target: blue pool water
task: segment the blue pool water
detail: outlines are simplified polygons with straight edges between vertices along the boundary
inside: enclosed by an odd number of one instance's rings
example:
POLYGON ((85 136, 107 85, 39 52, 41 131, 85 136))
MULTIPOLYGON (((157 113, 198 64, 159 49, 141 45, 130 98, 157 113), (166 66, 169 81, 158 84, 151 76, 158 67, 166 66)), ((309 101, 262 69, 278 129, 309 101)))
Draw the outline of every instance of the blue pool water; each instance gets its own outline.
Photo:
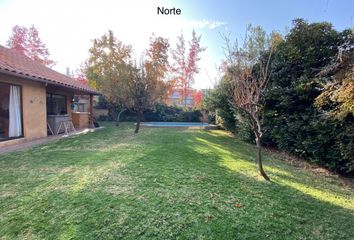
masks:
POLYGON ((207 123, 195 122, 142 122, 141 124, 142 126, 153 127, 204 127, 209 125, 207 123))

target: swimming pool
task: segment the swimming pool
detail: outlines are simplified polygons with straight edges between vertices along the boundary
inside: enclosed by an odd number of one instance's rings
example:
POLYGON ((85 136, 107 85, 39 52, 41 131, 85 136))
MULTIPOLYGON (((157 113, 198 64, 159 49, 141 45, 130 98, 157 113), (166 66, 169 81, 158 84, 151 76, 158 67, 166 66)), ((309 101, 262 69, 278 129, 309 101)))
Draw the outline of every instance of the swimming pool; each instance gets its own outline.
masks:
POLYGON ((151 127, 178 127, 195 128, 204 128, 210 125, 208 123, 196 122, 142 122, 141 124, 142 126, 151 127))

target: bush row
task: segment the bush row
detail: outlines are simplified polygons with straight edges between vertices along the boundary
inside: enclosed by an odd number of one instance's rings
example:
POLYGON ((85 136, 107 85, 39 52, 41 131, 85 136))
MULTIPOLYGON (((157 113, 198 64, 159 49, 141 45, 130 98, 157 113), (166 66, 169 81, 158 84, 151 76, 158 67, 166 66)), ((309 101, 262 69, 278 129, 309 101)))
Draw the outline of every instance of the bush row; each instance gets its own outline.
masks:
MULTIPOLYGON (((273 56, 271 67, 272 74, 263 97, 264 106, 263 125, 267 131, 262 143, 273 146, 309 160, 336 172, 354 174, 354 168, 354 84, 353 80, 354 74, 353 68, 354 42, 353 33, 350 29, 338 32, 328 23, 308 23, 301 19, 297 19, 289 33, 278 46, 273 56), (337 68, 336 70, 332 67, 334 62, 338 60, 341 51, 340 65, 334 64, 337 68), (347 58, 343 52, 344 48, 347 52, 347 58), (332 70, 326 72, 326 68, 332 70)), ((231 78, 225 75, 218 86, 204 104, 215 116, 217 123, 244 139, 252 142, 254 138, 242 116, 230 104, 228 100, 232 95, 230 91, 231 78)))
MULTIPOLYGON (((156 104, 153 109, 145 111, 143 114, 142 121, 168 122, 202 122, 202 114, 199 110, 186 108, 182 108, 171 106, 167 106, 163 104, 156 104)), ((123 112, 120 118, 120 121, 136 121, 136 116, 134 112, 128 110, 123 112)), ((114 112, 110 110, 108 115, 102 115, 98 117, 97 121, 114 121, 116 118, 114 112)))

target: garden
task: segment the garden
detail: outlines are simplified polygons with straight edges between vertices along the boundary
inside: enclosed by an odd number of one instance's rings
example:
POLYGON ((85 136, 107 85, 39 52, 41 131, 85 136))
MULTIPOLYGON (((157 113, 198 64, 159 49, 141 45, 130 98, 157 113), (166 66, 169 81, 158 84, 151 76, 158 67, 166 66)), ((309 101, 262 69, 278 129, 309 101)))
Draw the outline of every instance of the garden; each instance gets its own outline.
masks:
MULTIPOLYGON (((158 17, 134 18, 135 23, 118 11, 129 12, 121 1, 119 6, 99 5, 110 18, 103 24, 94 23, 86 24, 89 19, 100 19, 96 12, 84 16, 87 33, 87 41, 80 35, 71 38, 73 46, 62 48, 66 59, 78 63, 78 56, 82 57, 80 67, 74 70, 67 68, 66 76, 52 69, 56 63, 51 57, 35 26, 30 27, 15 25, 5 47, 0 70, 6 73, 5 82, 20 83, 4 91, 1 102, 1 131, 4 150, 0 149, 0 239, 280 239, 333 239, 354 240, 354 28, 335 28, 330 22, 309 22, 302 18, 294 18, 289 29, 282 32, 277 31, 262 26, 247 24, 241 36, 226 33, 229 29, 240 31, 233 11, 239 9, 203 2, 199 7, 222 8, 221 13, 229 11, 230 22, 184 19, 181 8, 160 8, 180 11, 174 16, 158 10, 158 17), (75 114, 82 115, 82 127, 67 129, 60 135, 47 138, 46 128, 48 116, 65 117, 68 124, 75 114), (18 143, 17 150, 23 143, 31 145, 31 141, 47 142, 27 149, 6 153, 5 148, 18 143), (44 113, 28 116, 33 104, 39 105, 44 113), (40 89, 28 96, 28 88, 21 86, 28 83, 40 89), (36 68, 48 74, 48 79, 40 74, 36 77, 30 72, 36 68), (114 22, 114 30, 101 29, 108 22, 114 22), (57 87, 58 94, 49 93, 51 83, 57 87), (27 62, 28 73, 22 72, 21 62, 27 62), (189 26, 187 32, 179 31, 177 26, 189 26), (19 64, 18 70, 11 70, 11 64, 19 64), (53 76, 61 76, 62 81, 52 81, 53 76), (45 109, 57 109, 46 116, 45 109), (10 127, 19 133, 7 134, 10 127), (166 17, 175 17, 176 22, 169 22, 166 17), (33 130, 29 122, 42 128, 33 130), (214 30, 221 27, 224 31, 217 34, 214 30), (155 33, 160 24, 166 26, 155 33), (17 93, 10 94, 10 89, 16 89, 17 93), (61 93, 66 86, 68 94, 61 93), (141 24, 139 19, 149 19, 141 24)), ((147 14, 147 7, 136 8, 142 15, 147 14)), ((351 8, 338 3, 344 12, 351 8)), ((72 24, 57 29, 65 29, 65 34, 72 24)), ((77 26, 72 32, 74 36, 81 27, 77 26)), ((97 9, 96 5, 85 10, 97 9)), ((133 2, 133 10, 139 5, 133 2)), ((67 42, 61 39, 60 46, 67 42)))
POLYGON ((4 239, 207 239, 353 239, 354 191, 337 176, 318 168, 300 167, 280 155, 270 153, 264 154, 264 167, 273 182, 264 181, 259 174, 255 162, 255 147, 221 130, 204 131, 157 128, 143 128, 138 135, 133 133, 134 127, 133 123, 124 123, 118 128, 112 123, 102 123, 105 129, 84 135, 80 135, 39 146, 29 150, 0 155, 0 180, 1 184, 0 219, 0 237, 4 239))

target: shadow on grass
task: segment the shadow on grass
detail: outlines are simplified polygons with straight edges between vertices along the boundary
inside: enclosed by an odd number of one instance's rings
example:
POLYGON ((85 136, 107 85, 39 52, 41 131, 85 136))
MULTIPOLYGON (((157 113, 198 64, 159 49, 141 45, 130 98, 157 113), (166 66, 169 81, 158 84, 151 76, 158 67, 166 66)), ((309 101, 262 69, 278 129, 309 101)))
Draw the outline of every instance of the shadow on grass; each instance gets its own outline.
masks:
POLYGON ((316 188, 327 193, 330 189, 325 185, 317 186, 315 182, 311 182, 311 174, 294 168, 277 160, 267 157, 265 161, 266 168, 275 182, 268 183, 259 178, 254 160, 252 147, 233 139, 221 132, 181 131, 166 129, 143 129, 139 135, 134 135, 131 125, 115 131, 108 129, 86 136, 80 136, 50 145, 39 147, 27 152, 11 155, 9 159, 0 159, 1 167, 6 167, 12 174, 2 172, 2 189, 6 189, 18 179, 30 180, 26 187, 18 186, 21 194, 10 197, 1 202, 1 223, 0 236, 29 238, 67 239, 71 238, 86 239, 149 239, 153 238, 166 239, 303 239, 352 239, 354 211, 347 208, 348 204, 345 200, 348 192, 338 189, 335 195, 344 202, 332 199, 333 203, 319 199, 305 191, 297 189, 297 185, 309 190, 316 188))
MULTIPOLYGON (((306 170, 296 168, 285 162, 278 159, 275 159, 264 154, 264 160, 265 168, 269 174, 271 174, 275 183, 288 186, 300 191, 311 196, 327 202, 353 210, 354 210, 354 202, 342 202, 338 199, 345 198, 351 192, 349 188, 345 189, 345 185, 329 177, 314 174, 306 170)), ((206 146, 211 148, 220 155, 224 154, 225 157, 228 161, 223 160, 223 166, 238 172, 243 171, 250 175, 256 175, 257 179, 261 179, 255 168, 254 157, 249 157, 255 155, 255 148, 251 145, 237 141, 236 140, 232 146, 233 141, 223 141, 230 144, 222 144, 219 139, 214 137, 209 137, 208 134, 204 134, 204 137, 201 141, 199 137, 195 138, 201 142, 203 142, 206 146), (247 168, 251 168, 249 172, 247 168), (251 164, 254 168, 250 167, 251 164), (243 164, 245 166, 239 166, 243 164), (249 149, 254 150, 253 152, 249 149), (242 163, 238 165, 237 163, 242 163)))
MULTIPOLYGON (((286 169, 274 167, 278 161, 272 160, 271 164, 265 164, 274 178, 274 182, 270 184, 259 178, 252 158, 248 155, 249 149, 242 150, 236 140, 236 144, 222 144, 226 137, 221 137, 216 139, 205 132, 192 133, 192 139, 184 139, 176 140, 184 147, 174 146, 174 152, 169 154, 165 147, 158 148, 155 153, 151 153, 152 156, 162 155, 163 159, 146 156, 133 162, 127 167, 134 169, 139 165, 144 166, 145 170, 144 182, 137 189, 149 188, 154 190, 145 192, 155 193, 159 190, 165 193, 166 202, 168 202, 172 191, 177 192, 172 196, 177 196, 178 200, 173 201, 175 207, 178 202, 182 209, 186 207, 184 214, 188 214, 189 202, 202 209, 207 216, 209 212, 214 220, 204 224, 202 216, 197 222, 190 223, 188 230, 181 233, 183 237, 198 237, 198 233, 203 233, 204 237, 218 238, 225 236, 232 238, 261 237, 270 236, 275 239, 307 239, 351 239, 354 234, 348 230, 354 227, 353 219, 354 215, 353 207, 347 191, 337 191, 334 195, 327 186, 316 186, 316 182, 309 182, 311 173, 302 172, 288 165, 286 169), (230 168, 224 163, 233 161, 242 162, 237 165, 239 169, 230 168), (245 207, 241 210, 235 209, 234 203, 240 203, 245 207), (226 235, 213 234, 214 226, 226 235), (272 174, 282 172, 277 177, 272 174)), ((154 193, 150 199, 154 199, 154 193)))

